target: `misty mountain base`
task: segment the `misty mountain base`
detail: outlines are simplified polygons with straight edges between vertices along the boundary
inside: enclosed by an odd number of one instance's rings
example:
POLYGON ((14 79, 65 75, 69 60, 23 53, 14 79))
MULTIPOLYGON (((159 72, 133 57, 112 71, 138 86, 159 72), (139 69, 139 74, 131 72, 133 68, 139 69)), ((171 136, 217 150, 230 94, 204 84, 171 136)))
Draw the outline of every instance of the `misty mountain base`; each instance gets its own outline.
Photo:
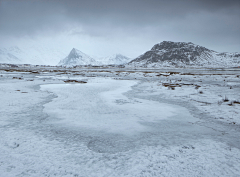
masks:
POLYGON ((52 50, 41 49, 36 51, 36 49, 32 48, 33 52, 35 49, 34 55, 29 52, 22 52, 19 48, 15 47, 8 49, 0 50, 0 63, 5 63, 18 64, 26 62, 35 64, 38 62, 42 65, 44 59, 44 64, 52 64, 57 59, 61 61, 58 64, 58 66, 72 67, 76 66, 91 65, 99 66, 104 65, 124 65, 129 68, 137 68, 141 67, 152 68, 166 67, 177 68, 185 67, 204 68, 221 68, 240 67, 240 53, 220 53, 192 43, 190 42, 178 42, 164 41, 153 46, 152 49, 146 52, 133 60, 127 57, 120 54, 116 54, 108 57, 97 57, 93 58, 77 49, 73 48, 70 52, 68 56, 61 60, 63 53, 52 50))

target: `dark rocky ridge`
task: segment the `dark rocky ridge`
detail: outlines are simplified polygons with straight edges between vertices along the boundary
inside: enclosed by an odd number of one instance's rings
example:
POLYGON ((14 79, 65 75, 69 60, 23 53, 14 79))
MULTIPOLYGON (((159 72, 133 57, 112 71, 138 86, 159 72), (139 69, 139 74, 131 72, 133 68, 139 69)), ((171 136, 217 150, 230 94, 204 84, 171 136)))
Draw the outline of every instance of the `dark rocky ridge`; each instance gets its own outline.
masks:
POLYGON ((197 65, 201 66, 209 64, 210 65, 214 63, 214 65, 218 65, 218 62, 225 65, 226 63, 232 59, 238 63, 240 63, 240 54, 238 53, 231 54, 229 53, 219 53, 201 46, 193 44, 194 43, 188 42, 178 42, 164 41, 162 42, 157 44, 152 47, 152 49, 146 52, 142 55, 131 61, 129 64, 144 65, 146 66, 154 63, 161 64, 166 63, 170 65, 197 65))
POLYGON ((212 51, 204 47, 196 45, 190 42, 188 43, 182 42, 178 42, 164 41, 161 43, 157 44, 152 47, 152 49, 134 60, 130 61, 133 62, 138 62, 144 60, 148 60, 148 63, 152 63, 160 61, 166 61, 166 60, 170 61, 173 59, 183 62, 189 62, 190 60, 195 61, 197 58, 197 56, 201 56, 203 54, 210 55, 209 52, 213 52, 212 51))

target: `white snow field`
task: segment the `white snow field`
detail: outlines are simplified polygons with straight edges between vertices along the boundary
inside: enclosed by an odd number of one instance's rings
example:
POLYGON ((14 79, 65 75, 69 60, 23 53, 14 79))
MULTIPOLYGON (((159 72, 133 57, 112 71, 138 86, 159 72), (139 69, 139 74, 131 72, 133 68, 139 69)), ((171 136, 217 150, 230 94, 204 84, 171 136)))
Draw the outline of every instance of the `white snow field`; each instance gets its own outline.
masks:
POLYGON ((47 70, 39 67, 38 72, 19 68, 15 69, 0 69, 0 177, 25 176, 79 176, 83 177, 90 176, 96 177, 135 176, 190 176, 231 176, 236 177, 240 175, 240 82, 240 71, 233 71, 187 70, 176 70, 172 71, 162 70, 103 70, 86 69, 78 70, 47 70))

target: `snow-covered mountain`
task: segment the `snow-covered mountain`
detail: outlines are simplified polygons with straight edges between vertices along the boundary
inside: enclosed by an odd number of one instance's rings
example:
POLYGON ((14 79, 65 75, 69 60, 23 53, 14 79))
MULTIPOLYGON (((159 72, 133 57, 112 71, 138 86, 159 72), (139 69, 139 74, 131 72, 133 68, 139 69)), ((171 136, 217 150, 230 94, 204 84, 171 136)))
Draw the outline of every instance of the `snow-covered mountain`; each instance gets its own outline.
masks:
POLYGON ((182 66, 205 67, 235 67, 240 65, 240 53, 220 53, 192 43, 191 42, 185 43, 187 42, 178 42, 164 41, 157 44, 152 47, 152 49, 146 52, 130 62, 129 62, 128 66, 145 67, 151 67, 172 66, 182 66))
POLYGON ((116 54, 108 57, 100 57, 102 58, 94 57, 94 58, 89 56, 82 52, 74 48, 71 51, 67 57, 65 53, 59 50, 57 50, 53 48, 49 48, 42 46, 27 46, 19 48, 20 47, 15 46, 13 47, 0 49, 0 63, 18 64, 22 64, 51 65, 64 65, 68 66, 81 65, 105 65, 114 64, 119 65, 128 63, 131 59, 127 57, 120 54, 116 54))
POLYGON ((24 63, 27 64, 34 64, 39 65, 43 64, 48 65, 56 65, 61 58, 63 58, 65 54, 62 52, 58 50, 52 49, 46 47, 38 46, 27 46, 19 48, 20 47, 15 46, 13 47, 0 49, 0 63, 22 64, 24 63))
POLYGON ((97 60, 103 64, 107 65, 112 64, 120 65, 128 63, 131 59, 123 55, 119 54, 115 54, 107 57, 99 58, 101 59, 97 60))
POLYGON ((17 47, 12 47, 8 49, 4 48, 5 49, 0 49, 0 63, 9 63, 13 64, 22 63, 22 60, 18 58, 15 54, 15 53, 20 54, 23 52, 17 47))
POLYGON ((58 64, 59 65, 67 66, 84 65, 97 65, 101 64, 94 59, 82 52, 81 51, 74 48, 70 51, 70 52, 68 56, 60 61, 58 64))

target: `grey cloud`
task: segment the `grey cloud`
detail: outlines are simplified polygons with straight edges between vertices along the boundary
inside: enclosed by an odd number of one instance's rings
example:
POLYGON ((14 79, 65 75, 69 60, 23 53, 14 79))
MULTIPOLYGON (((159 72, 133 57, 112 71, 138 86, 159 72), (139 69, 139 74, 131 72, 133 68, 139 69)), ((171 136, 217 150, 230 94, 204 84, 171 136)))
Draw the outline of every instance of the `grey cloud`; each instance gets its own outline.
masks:
POLYGON ((0 32, 12 35, 18 35, 16 36, 27 35, 31 35, 37 32, 45 30, 49 30, 54 29, 61 28, 64 23, 62 23, 65 17, 58 13, 62 8, 55 6, 55 9, 53 9, 53 3, 50 3, 49 6, 45 3, 41 3, 40 1, 24 1, 20 0, 18 1, 14 1, 8 0, 10 1, 1 1, 0 8, 0 23, 1 25, 0 32))
POLYGON ((126 1, 100 0, 90 0, 86 1, 78 0, 0 0, 0 35, 18 36, 16 37, 27 36, 56 35, 59 33, 77 28, 82 30, 73 30, 69 35, 87 35, 93 37, 114 38, 119 38, 119 39, 131 37, 151 38, 153 42, 158 41, 164 38, 164 40, 175 38, 176 40, 181 39, 188 39, 194 42, 202 41, 203 38, 207 37, 213 41, 219 42, 222 37, 226 40, 237 44, 240 35, 239 34, 240 24, 239 20, 240 16, 240 0, 180 0, 130 0, 126 1))
MULTIPOLYGON (((81 1, 77 0, 55 0, 50 1, 44 0, 34 0, 30 1, 24 0, 9 0, 5 1, 1 1, 0 14, 0 25, 2 23, 1 32, 16 34, 31 34, 37 31, 46 30, 56 30, 58 31, 66 28, 67 24, 77 23, 88 29, 94 27, 121 28, 142 27, 161 24, 180 19, 191 13, 196 13, 203 10, 210 11, 218 9, 234 7, 233 8, 239 7, 239 1, 229 0, 231 1, 209 1, 175 0, 161 0, 163 1, 155 0, 132 0, 128 1, 96 0, 81 1)), ((228 12, 231 13, 232 9, 228 12)))

